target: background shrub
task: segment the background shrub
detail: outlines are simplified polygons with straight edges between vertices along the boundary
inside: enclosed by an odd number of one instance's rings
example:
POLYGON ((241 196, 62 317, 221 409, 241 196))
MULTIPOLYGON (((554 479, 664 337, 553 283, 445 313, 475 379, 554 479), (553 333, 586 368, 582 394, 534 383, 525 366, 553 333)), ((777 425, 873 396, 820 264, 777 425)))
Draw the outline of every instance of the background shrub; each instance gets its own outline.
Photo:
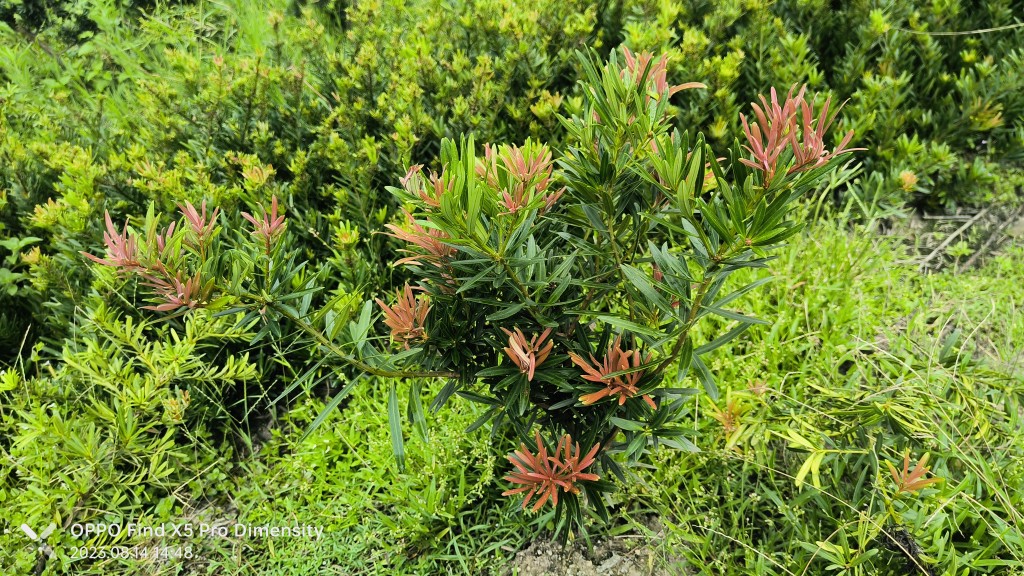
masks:
POLYGON ((680 115, 684 125, 704 126, 711 141, 730 142, 740 134, 737 112, 768 85, 787 86, 800 81, 841 101, 848 101, 841 128, 855 130, 854 144, 869 149, 864 159, 867 180, 850 191, 879 207, 912 206, 932 211, 1014 197, 1014 186, 1020 186, 1022 95, 1020 14, 1009 1, 891 2, 887 1, 742 3, 738 1, 677 3, 627 2, 623 12, 623 41, 631 47, 669 53, 674 64, 669 77, 676 81, 697 79, 711 86, 680 115))

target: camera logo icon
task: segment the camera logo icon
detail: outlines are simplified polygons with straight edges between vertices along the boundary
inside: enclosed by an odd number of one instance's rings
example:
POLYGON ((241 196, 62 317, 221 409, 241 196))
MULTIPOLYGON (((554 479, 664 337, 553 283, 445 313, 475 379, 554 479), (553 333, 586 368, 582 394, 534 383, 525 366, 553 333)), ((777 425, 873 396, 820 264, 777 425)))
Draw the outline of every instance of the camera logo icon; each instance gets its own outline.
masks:
POLYGON ((29 539, 38 544, 38 548, 37 549, 48 557, 52 558, 54 555, 53 549, 46 543, 46 539, 51 535, 56 528, 55 524, 52 523, 44 529, 42 533, 37 535, 35 531, 26 524, 22 524, 20 527, 23 532, 29 537, 29 539))

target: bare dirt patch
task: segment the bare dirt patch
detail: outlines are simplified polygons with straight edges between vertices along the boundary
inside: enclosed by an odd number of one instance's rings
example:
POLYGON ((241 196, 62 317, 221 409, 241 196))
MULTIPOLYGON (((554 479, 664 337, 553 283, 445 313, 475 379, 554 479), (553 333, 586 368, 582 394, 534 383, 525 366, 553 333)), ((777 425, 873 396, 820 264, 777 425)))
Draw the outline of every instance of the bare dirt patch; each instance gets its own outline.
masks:
POLYGON ((685 570, 683 561, 666 550, 662 544, 665 529, 655 519, 647 523, 654 534, 626 534, 614 537, 595 539, 592 548, 588 549, 585 542, 577 541, 564 546, 552 540, 536 541, 525 549, 518 552, 503 576, 680 576, 692 573, 685 570))

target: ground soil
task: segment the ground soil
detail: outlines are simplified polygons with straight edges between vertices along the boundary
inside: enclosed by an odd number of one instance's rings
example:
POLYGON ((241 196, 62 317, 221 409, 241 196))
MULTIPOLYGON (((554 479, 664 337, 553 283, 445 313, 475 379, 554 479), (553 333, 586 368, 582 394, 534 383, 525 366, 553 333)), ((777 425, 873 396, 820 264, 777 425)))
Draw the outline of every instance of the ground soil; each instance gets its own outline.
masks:
POLYGON ((527 548, 518 552, 503 576, 680 576, 688 574, 681 560, 666 552, 662 542, 664 530, 655 518, 645 523, 651 529, 642 534, 636 532, 608 538, 594 539, 592 548, 588 549, 585 542, 579 541, 565 545, 549 540, 536 541, 527 548))

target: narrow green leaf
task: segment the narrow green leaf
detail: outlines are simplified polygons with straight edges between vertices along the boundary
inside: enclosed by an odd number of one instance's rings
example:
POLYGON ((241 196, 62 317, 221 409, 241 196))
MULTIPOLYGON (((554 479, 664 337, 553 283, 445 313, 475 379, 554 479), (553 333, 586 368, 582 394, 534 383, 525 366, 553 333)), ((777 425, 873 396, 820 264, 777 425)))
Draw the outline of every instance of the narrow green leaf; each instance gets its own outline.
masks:
POLYGON ((489 275, 493 273, 495 266, 491 265, 484 268, 483 270, 467 281, 461 283, 456 292, 458 294, 464 293, 485 279, 489 275))
MULTIPOLYGON (((323 287, 313 287, 293 292, 277 297, 277 301, 281 302, 298 298, 314 294, 323 290, 323 287)), ((296 313, 296 317, 304 317, 305 315, 296 313)))
POLYGON ((612 424, 624 430, 635 431, 639 431, 644 429, 644 425, 641 423, 612 416, 609 420, 612 424))
POLYGON ((509 368, 507 364, 502 366, 495 366, 482 369, 477 372, 475 376, 477 378, 483 378, 497 376, 505 376, 511 373, 514 370, 509 368))
POLYGON ((508 318, 516 314, 525 307, 526 303, 524 302, 520 302, 513 305, 504 307, 499 311, 486 316, 486 321, 493 322, 508 318))
POLYGON ((690 366, 693 360, 693 342, 688 335, 682 349, 679 353, 679 371, 676 375, 676 382, 682 382, 686 375, 690 370, 690 366))
POLYGON ((626 457, 632 459, 636 459, 642 452, 647 443, 647 437, 643 434, 637 434, 629 444, 626 450, 626 457))
POLYGON ((598 319, 620 329, 628 331, 635 334, 648 336, 654 338, 660 338, 665 335, 661 332, 615 316, 607 315, 596 315, 598 319))
POLYGON ((657 437, 656 441, 678 450, 695 453, 700 451, 700 449, 688 439, 681 436, 673 438, 665 437, 657 437))
POLYGON ((699 356, 695 355, 692 358, 692 365, 696 373, 698 379, 701 383, 712 400, 718 401, 719 395, 719 391, 711 373, 699 356))
POLYGON ((732 320, 743 323, 751 324, 770 325, 770 322, 765 320, 731 311, 720 308, 706 307, 702 307, 703 310, 723 317, 732 320))
POLYGON ((608 231, 604 223, 601 218, 600 213, 597 209, 590 205, 583 205, 582 209, 588 220, 594 228, 594 229, 607 235, 608 231))
POLYGON ((474 140, 472 135, 469 135, 468 142, 464 142, 463 152, 465 160, 464 167, 467 202, 467 212, 466 225, 468 232, 472 235, 476 229, 480 211, 483 194, 483 187, 476 186, 475 175, 475 159, 474 140))
POLYGON ((719 211, 719 206, 715 203, 701 203, 701 214, 705 223, 709 225, 716 232, 723 238, 728 238, 732 237, 732 231, 726 226, 724 217, 719 211))
POLYGON ((370 327, 373 303, 368 300, 363 305, 360 316, 358 320, 349 324, 351 337, 357 349, 362 348, 363 343, 365 343, 370 327))
POLYGON ((794 224, 783 227, 774 229, 753 239, 752 246, 767 246, 777 244, 785 240, 799 232, 803 226, 799 224, 794 224))
POLYGON ((647 300, 653 303, 662 311, 672 316, 675 312, 667 300, 654 289, 646 274, 635 268, 627 264, 622 264, 621 268, 625 277, 636 287, 647 300))
POLYGON ((326 374, 307 386, 304 384, 312 381, 312 375, 331 357, 327 355, 322 355, 318 361, 311 367, 287 386, 270 404, 276 405, 289 394, 301 385, 305 391, 318 384, 332 375, 331 373, 326 374))
POLYGON ((400 473, 405 471, 405 459, 404 440, 402 434, 400 409, 397 391, 397 386, 396 382, 392 381, 389 392, 388 409, 388 419, 393 451, 396 461, 398 470, 400 473))
POLYGON ((573 405, 577 403, 578 401, 577 397, 571 396, 548 407, 547 409, 550 413, 573 405))
POLYGON ((726 333, 710 342, 696 349, 694 354, 703 355, 713 351, 729 342, 747 330, 751 325, 751 323, 740 323, 726 333))
POLYGON ((308 426, 299 439, 300 444, 306 439, 330 416, 333 411, 351 391, 354 386, 367 376, 361 374, 344 386, 325 406, 314 420, 308 426))
POLYGON ((798 471, 794 479, 795 486, 799 489, 802 485, 806 477, 811 470, 813 463, 813 455, 810 457, 808 457, 798 471))
POLYGON ((515 253, 528 239, 533 237, 530 233, 533 229, 537 213, 535 210, 528 213, 523 221, 513 232, 510 236, 504 250, 505 253, 515 253))
POLYGON ((467 427, 465 431, 467 434, 475 431, 492 419, 501 408, 500 406, 494 406, 486 411, 472 423, 467 427))
POLYGON ((432 402, 430 408, 431 412, 435 414, 446 404, 448 400, 457 390, 458 381, 454 379, 450 379, 445 385, 432 402))
POLYGON ((421 439, 425 442, 429 440, 427 423, 425 419, 421 396, 421 382, 415 379, 410 386, 408 407, 409 419, 414 423, 414 428, 418 433, 421 439))
POLYGON ((240 307, 234 307, 216 312, 212 317, 217 318, 224 316, 234 315, 244 311, 248 308, 239 306, 240 307))
POLYGON ((490 405, 500 405, 500 403, 497 399, 484 396, 463 390, 455 392, 458 396, 462 397, 474 402, 490 405))

